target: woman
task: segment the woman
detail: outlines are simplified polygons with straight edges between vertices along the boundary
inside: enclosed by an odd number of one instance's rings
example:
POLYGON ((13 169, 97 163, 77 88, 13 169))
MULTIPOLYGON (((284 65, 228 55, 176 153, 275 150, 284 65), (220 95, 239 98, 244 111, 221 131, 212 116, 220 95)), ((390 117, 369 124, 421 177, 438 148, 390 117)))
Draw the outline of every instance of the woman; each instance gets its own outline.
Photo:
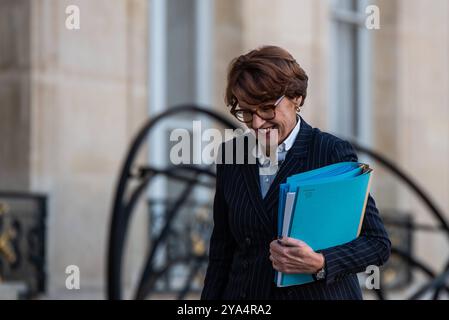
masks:
POLYGON ((363 299, 356 273, 364 271, 370 265, 383 265, 389 257, 391 244, 380 217, 373 198, 369 195, 361 232, 358 238, 348 243, 316 252, 299 239, 285 238, 276 240, 276 233, 279 186, 290 175, 311 170, 337 162, 359 161, 350 143, 310 126, 299 114, 307 95, 308 76, 292 56, 284 49, 273 46, 267 46, 252 51, 233 60, 229 70, 225 101, 233 115, 254 131, 258 138, 273 130, 277 132, 277 154, 279 165, 272 174, 262 174, 262 170, 267 164, 267 158, 261 157, 256 164, 218 164, 213 212, 214 224, 210 245, 209 263, 201 299, 363 299), (286 273, 309 273, 317 280, 306 285, 278 288, 274 283, 275 270, 286 273))

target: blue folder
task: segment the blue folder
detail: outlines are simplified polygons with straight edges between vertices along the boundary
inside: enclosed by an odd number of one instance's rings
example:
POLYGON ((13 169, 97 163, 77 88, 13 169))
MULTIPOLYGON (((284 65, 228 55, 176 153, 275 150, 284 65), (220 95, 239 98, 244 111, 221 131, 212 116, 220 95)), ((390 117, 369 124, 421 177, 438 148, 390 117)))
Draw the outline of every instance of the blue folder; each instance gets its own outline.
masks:
MULTIPOLYGON (((285 201, 288 192, 296 192, 292 213, 288 225, 287 236, 304 241, 315 251, 332 247, 347 243, 357 238, 360 232, 370 187, 372 169, 368 165, 355 162, 342 162, 292 176, 288 178, 285 184, 280 185, 280 190, 278 212, 278 236, 282 235, 284 221, 285 201)), ((304 284, 314 281, 311 274, 285 274, 276 272, 275 283, 281 287, 304 284)))

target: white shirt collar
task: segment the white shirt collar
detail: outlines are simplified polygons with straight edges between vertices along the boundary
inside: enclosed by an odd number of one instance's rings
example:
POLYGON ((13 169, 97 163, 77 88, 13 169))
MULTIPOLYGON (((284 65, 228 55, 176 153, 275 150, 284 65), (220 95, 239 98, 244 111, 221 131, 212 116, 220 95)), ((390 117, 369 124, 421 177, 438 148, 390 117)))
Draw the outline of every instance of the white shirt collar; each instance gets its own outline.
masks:
POLYGON ((297 118, 297 122, 294 128, 289 135, 278 147, 278 152, 287 151, 289 151, 293 145, 295 141, 300 129, 301 119, 298 115, 297 118))

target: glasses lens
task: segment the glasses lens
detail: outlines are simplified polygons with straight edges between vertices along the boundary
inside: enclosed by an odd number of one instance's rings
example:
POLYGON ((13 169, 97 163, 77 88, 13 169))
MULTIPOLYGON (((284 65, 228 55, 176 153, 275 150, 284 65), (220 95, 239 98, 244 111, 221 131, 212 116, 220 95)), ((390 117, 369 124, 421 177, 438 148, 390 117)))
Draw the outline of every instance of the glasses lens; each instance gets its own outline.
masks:
POLYGON ((258 115, 262 118, 266 120, 270 120, 274 118, 275 117, 275 113, 274 108, 273 106, 263 106, 265 107, 261 107, 258 111, 258 115))
POLYGON ((239 121, 243 122, 248 123, 252 121, 252 113, 244 110, 238 110, 237 112, 236 110, 235 116, 239 121))

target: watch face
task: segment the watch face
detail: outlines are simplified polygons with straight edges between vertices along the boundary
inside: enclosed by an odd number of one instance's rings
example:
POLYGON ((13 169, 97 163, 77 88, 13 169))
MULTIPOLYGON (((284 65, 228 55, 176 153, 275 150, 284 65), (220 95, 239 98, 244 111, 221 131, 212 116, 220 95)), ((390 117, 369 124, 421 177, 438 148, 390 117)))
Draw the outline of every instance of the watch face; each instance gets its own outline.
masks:
POLYGON ((318 280, 320 280, 324 279, 325 273, 324 269, 323 269, 319 271, 316 276, 318 280))

